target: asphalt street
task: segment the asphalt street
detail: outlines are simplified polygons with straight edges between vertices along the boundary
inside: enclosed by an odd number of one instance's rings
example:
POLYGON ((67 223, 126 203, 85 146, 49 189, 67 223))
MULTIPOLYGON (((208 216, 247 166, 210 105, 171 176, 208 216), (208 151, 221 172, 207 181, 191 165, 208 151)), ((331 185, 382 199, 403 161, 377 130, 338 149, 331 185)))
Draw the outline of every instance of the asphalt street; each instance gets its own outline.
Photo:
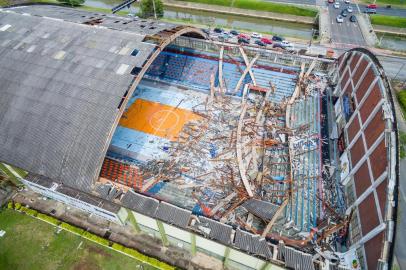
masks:
POLYGON ((354 5, 350 5, 354 8, 352 13, 348 13, 347 17, 344 17, 344 23, 338 23, 336 18, 342 11, 349 6, 342 1, 338 9, 334 8, 333 4, 329 4, 328 7, 330 16, 331 26, 331 34, 332 42, 337 43, 358 45, 365 46, 366 44, 363 37, 362 33, 359 27, 358 22, 350 22, 349 16, 358 14, 358 8, 354 5))
MULTIPOLYGON (((377 10, 376 8, 377 14, 384 15, 393 16, 406 17, 406 9, 402 9, 394 7, 390 8, 386 8, 385 4, 380 7, 378 6, 377 10)), ((361 12, 364 12, 366 9, 366 5, 362 4, 358 4, 361 10, 361 12)))

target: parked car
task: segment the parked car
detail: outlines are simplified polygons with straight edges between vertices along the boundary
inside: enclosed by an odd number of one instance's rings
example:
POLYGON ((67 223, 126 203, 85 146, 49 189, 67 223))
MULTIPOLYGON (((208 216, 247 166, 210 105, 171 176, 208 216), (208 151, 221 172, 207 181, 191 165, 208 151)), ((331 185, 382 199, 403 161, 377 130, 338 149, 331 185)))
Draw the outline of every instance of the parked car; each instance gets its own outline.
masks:
POLYGON ((278 36, 273 36, 272 39, 274 41, 278 41, 279 42, 283 41, 283 38, 278 36))
POLYGON ((345 2, 346 4, 350 4, 350 0, 345 0, 345 2))
POLYGON ((235 30, 231 30, 230 33, 231 34, 235 36, 238 36, 239 34, 239 32, 235 30))
POLYGON ((285 40, 284 39, 281 43, 282 46, 287 47, 293 47, 292 43, 288 42, 290 41, 285 40))
POLYGON ((258 33, 254 32, 251 34, 251 36, 252 38, 257 39, 261 39, 262 37, 262 35, 258 33))
POLYGON ((215 28, 212 30, 216 33, 222 33, 223 31, 223 29, 219 28, 215 28))
POLYGON ((343 17, 347 17, 348 14, 346 9, 344 9, 343 11, 342 9, 341 16, 343 17))
POLYGON ((347 12, 350 13, 354 12, 353 11, 353 8, 350 6, 347 7, 347 12))
POLYGON ((357 20, 356 16, 355 15, 351 15, 349 19, 351 22, 356 22, 357 20))
POLYGON ((268 38, 261 38, 261 42, 262 42, 266 44, 272 44, 272 40, 268 38))
POLYGON ((256 39, 258 40, 255 40, 255 44, 256 44, 260 46, 264 46, 262 47, 266 46, 266 44, 260 40, 256 39))
POLYGON ((371 8, 367 8, 364 12, 364 13, 371 14, 376 14, 376 9, 371 8))
POLYGON ((274 48, 278 48, 285 49, 285 48, 282 44, 278 43, 274 43, 272 47, 274 48))
POLYGON ((341 8, 340 7, 340 3, 339 2, 335 2, 334 4, 334 8, 337 9, 341 8))
POLYGON ((248 40, 244 38, 238 38, 238 43, 241 44, 249 44, 250 43, 249 40, 248 40))
POLYGON ((375 4, 370 4, 366 6, 368 7, 367 8, 373 9, 377 9, 379 7, 375 4))
POLYGON ((336 18, 337 23, 343 23, 344 20, 342 16, 340 15, 339 14, 336 18))
POLYGON ((210 30, 206 29, 202 29, 202 30, 205 34, 210 35, 210 30))
POLYGON ((250 40, 251 37, 249 35, 242 33, 240 33, 237 37, 238 39, 241 38, 248 40, 250 40))
POLYGON ((335 0, 328 0, 328 3, 331 4, 335 2, 335 0))

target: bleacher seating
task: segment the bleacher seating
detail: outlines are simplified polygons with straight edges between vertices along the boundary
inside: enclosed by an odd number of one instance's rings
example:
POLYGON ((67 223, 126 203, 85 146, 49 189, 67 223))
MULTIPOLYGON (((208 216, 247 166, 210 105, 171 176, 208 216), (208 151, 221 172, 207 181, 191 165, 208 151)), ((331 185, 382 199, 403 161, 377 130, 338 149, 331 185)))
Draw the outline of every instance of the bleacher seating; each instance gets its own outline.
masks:
MULTIPOLYGON (((192 89, 209 91, 210 85, 210 77, 213 73, 216 79, 215 86, 219 85, 218 78, 218 61, 211 59, 206 59, 201 57, 164 51, 157 58, 148 70, 146 76, 148 78, 172 82, 182 85, 192 89)), ((269 82, 273 83, 277 90, 275 94, 270 96, 270 100, 279 103, 285 98, 291 96, 294 91, 297 75, 274 71, 262 68, 254 67, 253 72, 259 86, 270 88, 269 82)), ((241 76, 241 72, 236 64, 225 62, 223 64, 223 77, 228 93, 234 93, 234 90, 241 76)), ((236 95, 241 96, 244 84, 253 82, 248 74, 236 95)), ((245 65, 241 64, 241 69, 245 69, 245 65)))

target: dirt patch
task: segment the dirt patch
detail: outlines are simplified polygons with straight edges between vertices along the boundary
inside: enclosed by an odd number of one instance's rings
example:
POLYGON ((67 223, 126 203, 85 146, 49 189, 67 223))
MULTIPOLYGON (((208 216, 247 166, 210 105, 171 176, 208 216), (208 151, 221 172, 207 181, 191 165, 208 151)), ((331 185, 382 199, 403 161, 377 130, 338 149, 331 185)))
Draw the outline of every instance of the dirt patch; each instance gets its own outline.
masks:
POLYGON ((87 248, 90 254, 91 253, 95 253, 107 258, 112 257, 112 255, 106 252, 106 251, 99 247, 95 246, 91 246, 87 247, 87 248))
POLYGON ((74 265, 72 269, 75 270, 100 270, 103 268, 100 268, 97 264, 91 263, 87 261, 81 261, 74 265))

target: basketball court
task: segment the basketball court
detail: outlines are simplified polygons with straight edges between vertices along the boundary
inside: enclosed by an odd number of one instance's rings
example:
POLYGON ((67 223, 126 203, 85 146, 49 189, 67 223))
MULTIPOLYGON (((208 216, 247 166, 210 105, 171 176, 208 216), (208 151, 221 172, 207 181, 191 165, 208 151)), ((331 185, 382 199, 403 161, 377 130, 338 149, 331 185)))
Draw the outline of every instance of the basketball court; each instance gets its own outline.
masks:
POLYGON ((139 98, 135 100, 135 101, 123 115, 119 123, 121 126, 156 136, 167 139, 171 141, 175 141, 179 133, 187 122, 200 119, 201 117, 188 110, 167 105, 139 98))

